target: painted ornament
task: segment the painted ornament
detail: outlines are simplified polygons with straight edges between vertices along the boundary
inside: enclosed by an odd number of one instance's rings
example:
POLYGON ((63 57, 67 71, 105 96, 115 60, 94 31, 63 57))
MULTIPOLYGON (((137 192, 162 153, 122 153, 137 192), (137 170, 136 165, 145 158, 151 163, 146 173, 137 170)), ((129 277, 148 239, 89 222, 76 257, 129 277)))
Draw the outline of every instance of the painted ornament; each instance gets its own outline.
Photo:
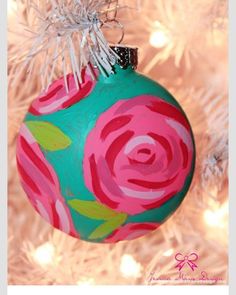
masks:
POLYGON ((97 72, 97 79, 93 80, 86 70, 82 72, 83 81, 77 89, 73 73, 66 76, 66 83, 64 77, 52 83, 47 91, 43 93, 32 103, 21 127, 17 140, 17 164, 22 186, 35 210, 54 227, 74 237, 92 242, 111 243, 138 238, 157 229, 164 221, 172 215, 182 202, 189 188, 193 176, 195 160, 195 149, 192 131, 188 120, 181 107, 169 92, 157 83, 135 72, 137 49, 123 47, 113 47, 121 58, 114 68, 114 74, 106 78, 97 72))

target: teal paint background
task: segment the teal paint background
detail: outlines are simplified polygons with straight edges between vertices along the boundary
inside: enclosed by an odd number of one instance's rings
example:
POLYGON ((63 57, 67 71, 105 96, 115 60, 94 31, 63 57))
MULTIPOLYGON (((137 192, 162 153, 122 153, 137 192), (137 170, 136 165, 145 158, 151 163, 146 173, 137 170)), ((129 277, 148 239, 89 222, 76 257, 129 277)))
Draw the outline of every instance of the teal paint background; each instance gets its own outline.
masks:
MULTIPOLYGON (((49 152, 42 148, 46 158, 54 168, 58 176, 62 194, 66 201, 77 198, 84 200, 96 200, 92 193, 85 187, 83 176, 83 170, 82 163, 84 155, 84 147, 87 136, 95 124, 100 115, 118 101, 122 99, 130 99, 138 95, 147 94, 157 96, 174 105, 183 111, 181 107, 171 94, 167 90, 157 83, 138 73, 129 68, 124 70, 119 67, 115 67, 116 73, 106 78, 100 75, 95 87, 89 96, 69 108, 49 115, 35 116, 29 113, 26 116, 25 121, 46 121, 53 124, 62 130, 65 134, 71 138, 72 144, 65 150, 49 152)), ((194 172, 195 160, 195 144, 194 146, 194 155, 191 172, 186 180, 183 190, 160 207, 133 216, 129 216, 125 223, 134 222, 154 222, 163 223, 176 210, 183 200, 190 186, 194 172)), ((81 239, 89 241, 87 237, 104 221, 93 220, 83 216, 68 206, 76 229, 80 233, 81 239)), ((91 242, 102 242, 104 238, 100 239, 94 240, 91 242)), ((193 143, 194 139, 192 134, 193 143)))

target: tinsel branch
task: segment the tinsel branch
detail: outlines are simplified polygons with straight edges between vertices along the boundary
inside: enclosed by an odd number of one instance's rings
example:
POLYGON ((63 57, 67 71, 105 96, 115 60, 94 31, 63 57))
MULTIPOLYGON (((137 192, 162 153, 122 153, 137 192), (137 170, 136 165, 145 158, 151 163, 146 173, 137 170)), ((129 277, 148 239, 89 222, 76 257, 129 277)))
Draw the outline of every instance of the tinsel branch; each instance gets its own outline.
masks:
MULTIPOLYGON (((51 62, 45 58, 49 56, 53 60, 67 43, 65 37, 55 36, 53 43, 47 44, 48 36, 44 36, 47 50, 35 57, 33 66, 29 67, 30 79, 25 68, 19 72, 19 66, 22 62, 38 37, 27 31, 23 31, 19 23, 24 23, 31 32, 36 32, 39 24, 35 18, 36 10, 29 7, 33 1, 21 0, 11 1, 9 3, 8 19, 9 25, 9 113, 9 188, 8 211, 9 220, 8 273, 9 284, 65 285, 134 284, 175 284, 171 281, 163 278, 174 278, 178 275, 175 265, 174 255, 179 252, 188 254, 195 251, 199 256, 198 269, 194 272, 199 277, 204 270, 210 278, 215 278, 211 284, 227 284, 228 254, 228 128, 228 92, 227 25, 228 21, 227 10, 227 1, 213 0, 158 0, 154 1, 146 0, 139 1, 139 9, 119 9, 119 18, 125 26, 125 36, 124 43, 138 46, 140 54, 138 70, 165 86, 177 99, 187 114, 193 128, 197 150, 197 158, 195 174, 191 188, 184 201, 175 214, 155 232, 143 238, 128 242, 122 242, 115 245, 101 245, 88 243, 74 239, 54 229, 39 217, 31 207, 20 185, 16 170, 15 151, 15 139, 21 123, 30 103, 40 93, 41 83, 39 75, 40 68, 51 62), (163 280, 150 281, 151 272, 157 277, 162 276, 163 280), (12 82, 17 74, 18 78, 13 86, 12 82), (215 279, 221 278, 222 282, 215 279)), ((54 66, 54 75, 48 70, 45 84, 63 74, 63 63, 60 56, 54 66)), ((42 17, 48 16, 51 1, 37 1, 42 17)), ((69 49, 65 55, 65 71, 71 71, 69 49)), ((127 0, 119 4, 123 7, 136 7, 137 1, 127 0)), ((105 1, 90 1, 94 6, 105 1)), ((182 284, 196 284, 192 281, 181 281, 182 284)), ((108 40, 114 34, 112 29, 108 34, 108 40)), ((186 276, 190 277, 194 274, 190 269, 186 276)), ((78 42, 78 38, 73 36, 71 42, 78 42)), ((74 46, 75 52, 79 45, 74 46)), ((71 37, 71 32, 65 31, 71 37)), ((46 25, 43 17, 42 23, 46 25)), ((106 18, 106 13, 102 14, 106 18)))
POLYGON ((40 55, 45 57, 44 61, 39 68, 43 90, 47 89, 51 83, 55 72, 56 63, 62 65, 66 88, 68 88, 66 78, 68 67, 73 73, 77 89, 82 81, 81 73, 83 68, 88 66, 91 75, 95 79, 92 69, 90 69, 90 63, 98 68, 102 74, 106 76, 113 73, 113 66, 119 57, 110 47, 104 35, 102 29, 111 28, 115 25, 110 24, 116 19, 117 11, 123 8, 127 8, 127 6, 118 5, 118 1, 114 0, 71 0, 67 1, 61 0, 47 0, 37 3, 32 0, 26 2, 27 7, 26 12, 28 19, 33 19, 33 23, 29 22, 22 24, 22 29, 31 33, 31 37, 32 43, 29 51, 21 53, 22 64, 17 70, 14 81, 18 81, 20 75, 25 68, 28 69, 27 73, 31 78, 32 69, 35 65, 35 58, 40 55), (113 18, 108 17, 112 12, 113 18))

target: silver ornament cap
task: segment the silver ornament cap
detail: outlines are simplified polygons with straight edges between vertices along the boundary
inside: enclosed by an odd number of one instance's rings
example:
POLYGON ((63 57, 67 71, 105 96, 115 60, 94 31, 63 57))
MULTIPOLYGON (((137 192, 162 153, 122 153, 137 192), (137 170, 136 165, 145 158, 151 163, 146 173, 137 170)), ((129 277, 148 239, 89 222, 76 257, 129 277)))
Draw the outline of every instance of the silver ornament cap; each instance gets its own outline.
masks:
POLYGON ((118 44, 120 45, 113 45, 109 47, 120 57, 117 60, 117 64, 123 69, 125 69, 131 66, 134 69, 136 69, 138 64, 138 48, 134 47, 126 46, 122 45, 118 44))

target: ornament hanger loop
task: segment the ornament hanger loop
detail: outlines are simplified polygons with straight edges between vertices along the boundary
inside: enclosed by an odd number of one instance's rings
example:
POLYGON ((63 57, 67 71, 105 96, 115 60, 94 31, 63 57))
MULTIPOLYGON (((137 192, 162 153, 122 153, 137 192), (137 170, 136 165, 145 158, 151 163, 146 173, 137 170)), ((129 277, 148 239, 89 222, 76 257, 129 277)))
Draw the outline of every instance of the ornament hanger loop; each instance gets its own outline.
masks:
POLYGON ((122 23, 115 19, 112 20, 108 19, 110 20, 106 20, 102 23, 101 28, 105 25, 108 24, 106 27, 110 27, 109 24, 110 23, 115 23, 117 27, 119 27, 121 31, 121 36, 118 42, 116 43, 119 44, 123 41, 125 32, 124 29, 124 27, 122 23))
POLYGON ((124 31, 124 26, 121 22, 117 20, 117 16, 119 5, 119 0, 109 0, 107 10, 105 15, 105 19, 102 24, 101 26, 102 28, 105 24, 107 28, 108 27, 113 27, 112 25, 110 26, 108 25, 114 23, 115 23, 115 26, 120 28, 121 32, 121 36, 119 40, 116 44, 120 44, 123 41, 125 32, 124 31))
POLYGON ((105 22, 112 21, 116 20, 118 11, 119 3, 118 5, 119 0, 109 0, 108 3, 108 5, 105 17, 106 17, 106 18, 105 22), (113 2, 115 4, 113 8, 112 6, 113 2), (110 17, 109 15, 110 13, 110 17))

